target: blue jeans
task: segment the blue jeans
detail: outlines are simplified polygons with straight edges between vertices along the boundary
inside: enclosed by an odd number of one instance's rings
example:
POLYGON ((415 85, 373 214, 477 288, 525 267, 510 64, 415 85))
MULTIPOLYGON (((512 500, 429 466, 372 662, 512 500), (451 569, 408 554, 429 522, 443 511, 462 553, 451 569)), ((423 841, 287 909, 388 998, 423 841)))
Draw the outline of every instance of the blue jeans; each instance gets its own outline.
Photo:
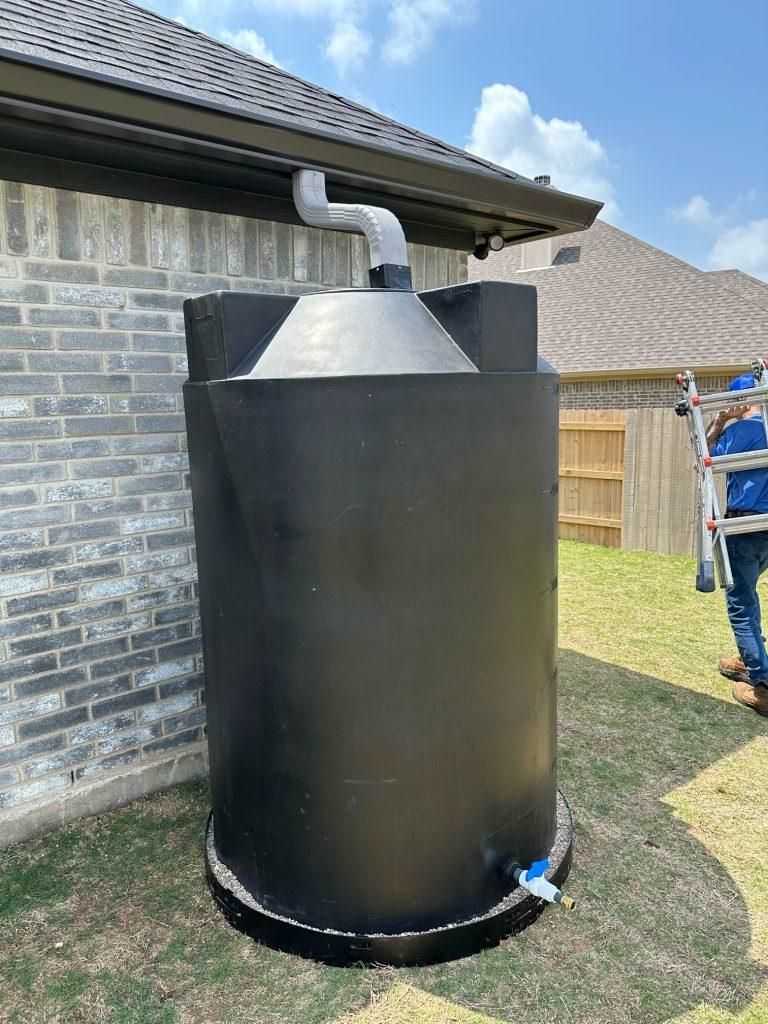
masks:
POLYGON ((768 680, 768 656, 762 631, 759 599, 757 592, 758 579, 768 568, 768 531, 750 534, 733 534, 726 539, 734 583, 725 592, 728 615, 738 650, 747 668, 751 683, 768 680))

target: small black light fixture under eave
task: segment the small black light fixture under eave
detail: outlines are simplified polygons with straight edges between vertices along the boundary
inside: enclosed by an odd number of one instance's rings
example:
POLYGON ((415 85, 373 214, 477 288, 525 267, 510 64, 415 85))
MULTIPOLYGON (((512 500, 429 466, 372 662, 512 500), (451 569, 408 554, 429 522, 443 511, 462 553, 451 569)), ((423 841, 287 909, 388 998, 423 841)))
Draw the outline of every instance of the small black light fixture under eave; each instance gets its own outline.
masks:
POLYGON ((484 235, 482 241, 476 245, 474 253, 475 258, 482 260, 486 259, 490 251, 498 252, 504 249, 506 243, 502 234, 497 232, 484 235))

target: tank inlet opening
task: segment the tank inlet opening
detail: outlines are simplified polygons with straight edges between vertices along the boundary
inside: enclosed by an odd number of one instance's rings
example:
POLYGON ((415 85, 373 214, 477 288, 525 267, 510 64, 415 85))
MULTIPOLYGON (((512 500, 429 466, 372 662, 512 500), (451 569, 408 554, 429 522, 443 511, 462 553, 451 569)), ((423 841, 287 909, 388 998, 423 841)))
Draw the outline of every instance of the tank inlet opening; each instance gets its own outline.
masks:
POLYGON ((516 883, 537 897, 561 907, 569 912, 576 907, 576 900, 566 895, 544 877, 550 862, 546 860, 534 861, 528 869, 524 869, 520 863, 514 860, 510 860, 505 863, 502 870, 505 878, 516 883))
POLYGON ((401 224, 391 211, 371 205, 329 202, 325 189, 325 174, 319 171, 304 169, 293 172, 293 197, 298 212, 303 221, 311 226, 364 234, 370 246, 371 262, 369 277, 371 287, 410 290, 412 286, 412 275, 408 259, 406 240, 401 224))

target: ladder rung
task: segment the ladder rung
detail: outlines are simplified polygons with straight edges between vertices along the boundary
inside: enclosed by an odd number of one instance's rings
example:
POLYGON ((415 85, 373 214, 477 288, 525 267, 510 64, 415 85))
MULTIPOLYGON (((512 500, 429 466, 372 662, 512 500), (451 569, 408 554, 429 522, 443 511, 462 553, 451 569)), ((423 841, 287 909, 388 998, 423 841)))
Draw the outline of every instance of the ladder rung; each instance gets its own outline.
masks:
POLYGON ((768 402, 768 388, 760 386, 733 392, 731 391, 698 396, 700 409, 706 408, 710 409, 719 406, 726 408, 730 406, 748 404, 759 404, 768 402), (749 399, 756 399, 756 402, 748 402, 749 399))
POLYGON ((719 530, 726 535, 764 531, 768 530, 768 513, 756 515, 712 520, 707 524, 711 530, 719 530))
POLYGON ((743 452, 711 457, 710 467, 713 473, 737 472, 751 469, 768 468, 768 449, 743 452))

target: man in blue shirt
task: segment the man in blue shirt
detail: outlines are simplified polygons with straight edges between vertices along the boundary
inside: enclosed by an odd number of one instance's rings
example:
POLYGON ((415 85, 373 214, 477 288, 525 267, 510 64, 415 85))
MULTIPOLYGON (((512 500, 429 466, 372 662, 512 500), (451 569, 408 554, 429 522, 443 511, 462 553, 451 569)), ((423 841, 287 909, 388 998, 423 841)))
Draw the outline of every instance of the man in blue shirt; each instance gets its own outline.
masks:
MULTIPOLYGON (((722 675, 734 681, 733 696, 738 702, 768 718, 768 655, 762 630, 757 584, 760 577, 768 568, 768 531, 728 535, 726 540, 734 584, 726 590, 727 610, 740 658, 721 658, 717 665, 722 675)), ((719 412, 707 430, 707 441, 711 455, 718 456, 768 448, 760 407, 742 404, 719 412)), ((727 473, 727 517, 768 513, 768 468, 727 473)), ((729 388, 737 401, 739 391, 756 386, 753 374, 745 374, 733 380, 729 388)))

